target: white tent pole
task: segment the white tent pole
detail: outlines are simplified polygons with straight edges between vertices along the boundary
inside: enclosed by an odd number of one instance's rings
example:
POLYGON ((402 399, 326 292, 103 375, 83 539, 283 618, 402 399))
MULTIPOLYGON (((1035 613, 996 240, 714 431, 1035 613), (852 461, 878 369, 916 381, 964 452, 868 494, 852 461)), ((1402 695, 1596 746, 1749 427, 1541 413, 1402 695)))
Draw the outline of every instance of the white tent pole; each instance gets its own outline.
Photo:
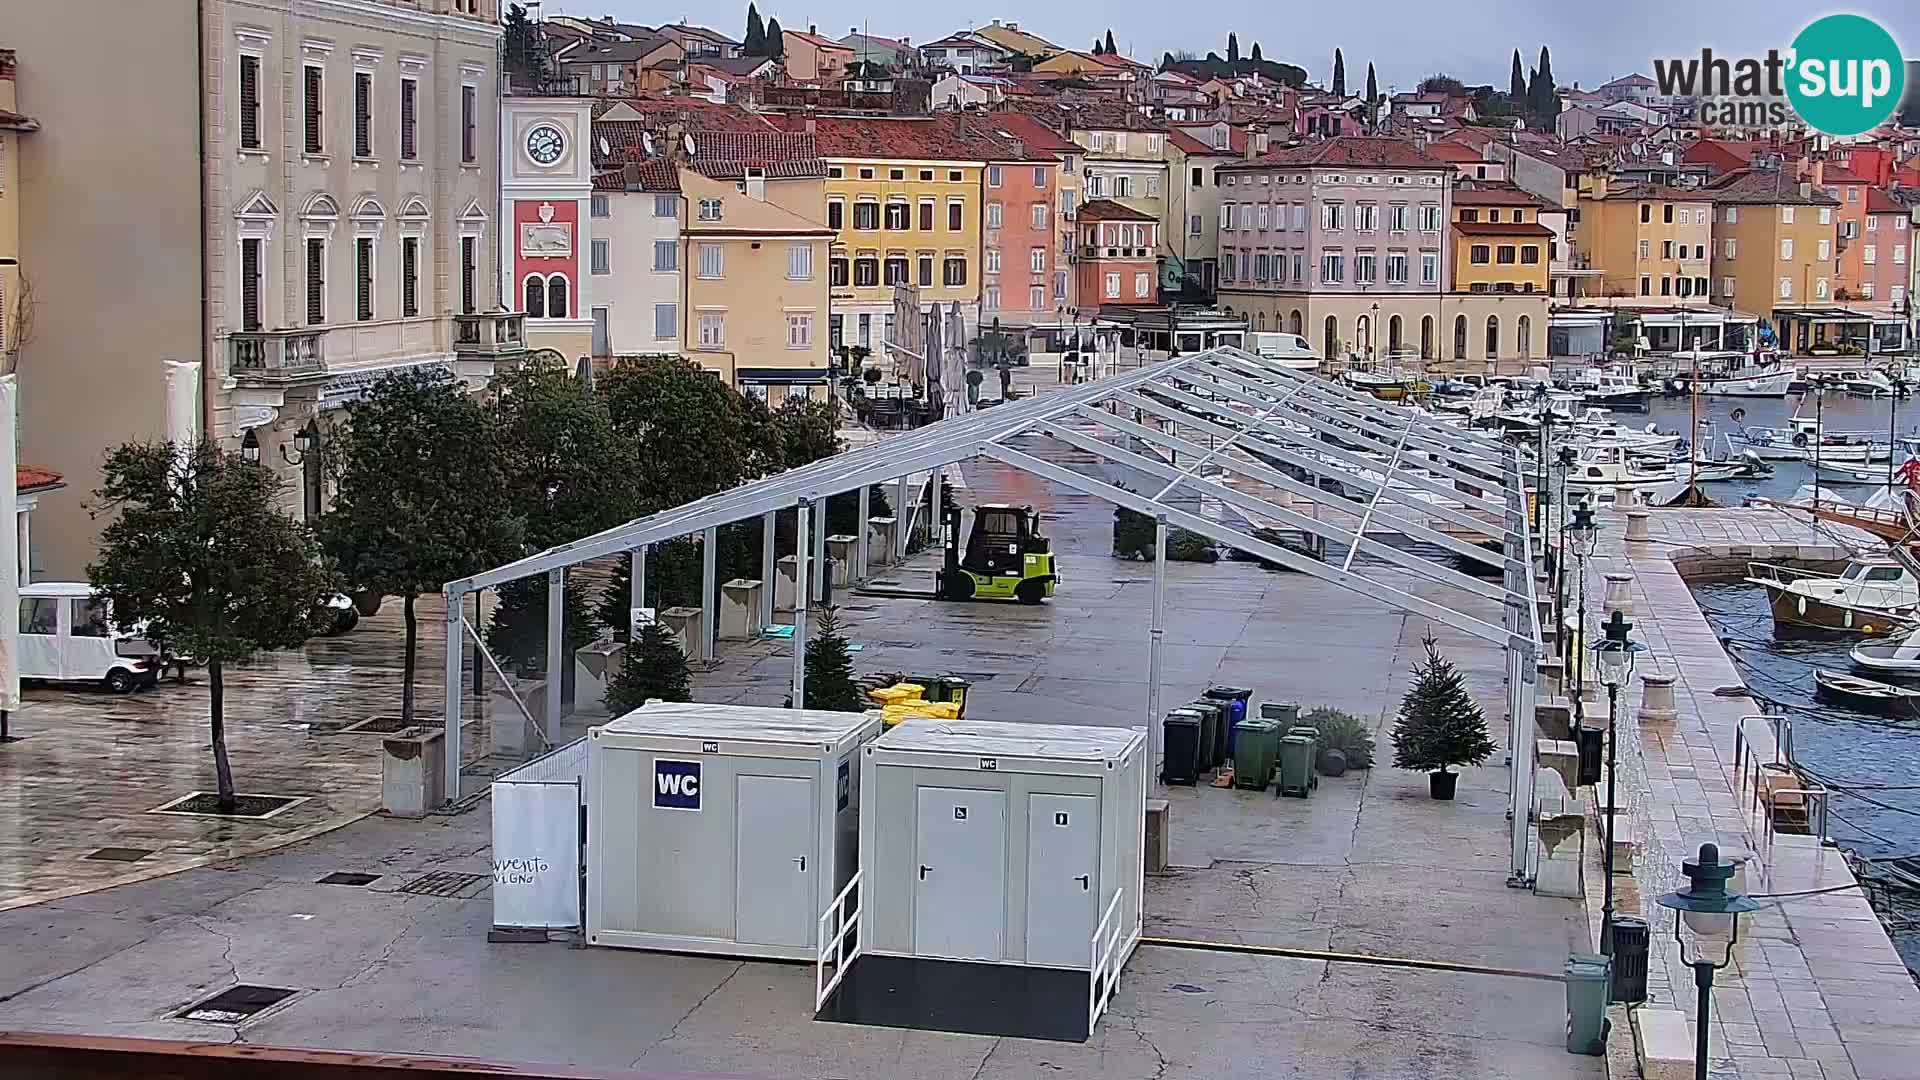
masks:
POLYGON ((0 613, 6 613, 0 620, 0 738, 6 737, 8 717, 21 706, 18 657, 18 605, 23 551, 18 542, 20 534, 17 482, 17 376, 10 373, 0 377, 0 502, 13 508, 14 518, 6 529, 0 529, 0 613))
POLYGON ((709 664, 715 661, 718 612, 717 553, 717 527, 710 526, 702 533, 702 592, 701 603, 702 617, 699 650, 700 659, 709 664))
POLYGON ((462 708, 462 662, 464 614, 464 593, 450 592, 445 595, 446 644, 444 677, 445 689, 445 705, 444 712, 445 788, 449 802, 457 801, 461 796, 460 788, 462 749, 460 743, 462 708))
POLYGON ((797 505, 794 627, 792 638, 792 689, 793 709, 805 708, 805 649, 810 592, 809 579, 809 559, 810 503, 802 499, 797 505))
POLYGON ((850 569, 849 578, 850 582, 862 582, 866 579, 869 555, 871 499, 871 486, 863 484, 858 490, 858 506, 854 565, 850 569))
POLYGON ((760 606, 759 621, 761 626, 772 626, 774 622, 774 612, 776 561, 775 555, 776 537, 776 512, 769 511, 762 515, 762 542, 760 606))
POLYGON ((544 728, 550 741, 557 739, 562 702, 561 697, 566 667, 571 661, 571 657, 564 657, 565 569, 557 568, 549 572, 547 582, 547 661, 546 670, 547 684, 545 690, 546 712, 544 728))
POLYGON ((648 544, 642 544, 633 549, 630 555, 630 608, 645 608, 648 544))
POLYGON ((1149 650, 1148 746, 1149 785, 1162 782, 1164 748, 1161 722, 1166 562, 1166 552, 1169 528, 1166 517, 1161 515, 1156 517, 1154 571, 1149 650))

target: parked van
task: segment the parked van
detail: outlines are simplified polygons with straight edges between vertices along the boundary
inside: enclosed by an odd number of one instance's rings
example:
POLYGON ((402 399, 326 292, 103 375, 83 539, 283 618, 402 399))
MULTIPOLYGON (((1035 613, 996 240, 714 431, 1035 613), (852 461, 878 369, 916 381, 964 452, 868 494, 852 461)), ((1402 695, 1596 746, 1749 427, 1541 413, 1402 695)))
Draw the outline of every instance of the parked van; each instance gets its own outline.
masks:
POLYGON ((162 663, 154 647, 142 637, 115 632, 110 622, 106 603, 86 582, 37 582, 19 587, 19 665, 21 678, 70 682, 95 682, 116 693, 128 693, 141 686, 152 687, 158 680, 162 663))
POLYGON ((1263 358, 1273 360, 1286 367, 1302 370, 1317 370, 1322 362, 1302 336, 1296 334, 1273 332, 1253 332, 1248 335, 1250 351, 1263 358))

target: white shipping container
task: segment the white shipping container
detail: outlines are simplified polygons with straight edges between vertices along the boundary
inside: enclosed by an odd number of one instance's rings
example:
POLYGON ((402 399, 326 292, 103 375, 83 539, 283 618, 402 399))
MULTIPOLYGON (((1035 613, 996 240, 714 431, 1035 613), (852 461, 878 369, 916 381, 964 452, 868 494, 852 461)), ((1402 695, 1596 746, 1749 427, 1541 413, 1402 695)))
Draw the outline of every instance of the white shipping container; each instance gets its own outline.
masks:
POLYGON ((785 959, 813 959, 816 919, 855 872, 860 770, 853 758, 881 731, 880 715, 657 701, 589 731, 587 930, 590 944, 785 959))

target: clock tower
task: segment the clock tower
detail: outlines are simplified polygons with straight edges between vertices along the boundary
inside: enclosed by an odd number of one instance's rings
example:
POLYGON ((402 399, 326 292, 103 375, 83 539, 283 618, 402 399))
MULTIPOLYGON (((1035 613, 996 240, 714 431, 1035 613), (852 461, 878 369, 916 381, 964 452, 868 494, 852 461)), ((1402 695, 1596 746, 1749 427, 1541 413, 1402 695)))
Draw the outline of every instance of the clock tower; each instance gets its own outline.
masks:
POLYGON ((587 255, 590 250, 592 161, 590 99, 547 96, 507 96, 501 100, 501 175, 503 238, 501 295, 509 306, 526 314, 526 335, 529 351, 555 350, 569 366, 593 351, 593 302, 587 255))

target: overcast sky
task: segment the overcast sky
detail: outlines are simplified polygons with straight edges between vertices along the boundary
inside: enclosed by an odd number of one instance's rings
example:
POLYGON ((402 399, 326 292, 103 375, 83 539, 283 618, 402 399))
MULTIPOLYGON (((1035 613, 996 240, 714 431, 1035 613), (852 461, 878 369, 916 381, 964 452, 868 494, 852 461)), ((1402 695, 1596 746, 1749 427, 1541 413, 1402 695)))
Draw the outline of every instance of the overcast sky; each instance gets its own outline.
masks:
MULTIPOLYGON (((1343 49, 1351 90, 1364 83, 1367 62, 1376 63, 1382 88, 1407 89, 1436 70, 1505 89, 1514 48, 1531 68, 1543 43, 1551 49, 1556 82, 1591 87, 1634 69, 1650 75, 1653 56, 1694 55, 1705 45, 1722 55, 1756 55, 1789 44, 1794 34, 1817 14, 1845 10, 1873 17, 1892 32, 1909 57, 1920 56, 1920 4, 1910 0, 1877 0, 1829 8, 1799 0, 1689 3, 1679 0, 1605 0, 1584 5, 1512 0, 1441 4, 1428 0, 1380 0, 1362 5, 1331 2, 1304 4, 1216 3, 1190 6, 1158 0, 1055 0, 1039 9, 1017 3, 997 12, 992 5, 900 5, 862 0, 770 0, 759 9, 793 30, 813 24, 837 39, 855 25, 882 37, 906 35, 920 43, 1000 16, 1065 47, 1084 48, 1110 27, 1120 49, 1150 64, 1168 50, 1224 51, 1228 30, 1236 31, 1243 52, 1259 41, 1265 58, 1298 64, 1323 83, 1329 79, 1333 49, 1343 49), (960 19, 940 14, 940 10, 974 12, 960 19)), ((651 0, 548 0, 546 11, 651 24, 691 18, 740 38, 743 32, 746 3, 723 16, 727 5, 651 0)))

